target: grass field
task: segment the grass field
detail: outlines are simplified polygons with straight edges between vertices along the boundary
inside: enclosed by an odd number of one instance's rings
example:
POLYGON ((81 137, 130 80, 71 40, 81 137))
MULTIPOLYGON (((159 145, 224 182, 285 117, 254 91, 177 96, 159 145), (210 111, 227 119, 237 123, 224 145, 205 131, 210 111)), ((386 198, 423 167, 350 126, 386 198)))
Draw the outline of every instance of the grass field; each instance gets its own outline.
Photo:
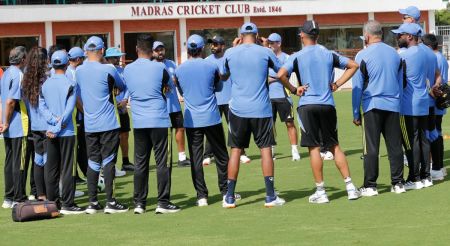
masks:
MULTIPOLYGON (((305 147, 301 149, 302 160, 298 162, 291 162, 290 149, 285 128, 281 123, 277 123, 278 140, 275 181, 276 188, 287 202, 284 207, 267 209, 263 207, 265 192, 257 148, 253 144, 247 153, 253 158, 251 164, 242 165, 236 190, 243 196, 236 209, 226 210, 221 207, 221 197, 218 191, 216 169, 214 165, 205 167, 205 174, 210 192, 209 206, 200 208, 195 206, 195 195, 189 168, 173 168, 172 181, 172 201, 182 207, 182 211, 176 214, 166 215, 154 215, 156 191, 155 169, 151 169, 149 204, 146 214, 139 216, 131 212, 115 215, 103 215, 105 214, 72 216, 50 220, 25 223, 13 223, 11 217, 11 209, 0 209, 0 245, 226 245, 412 245, 448 245, 450 238, 450 183, 446 181, 436 183, 433 187, 398 195, 389 192, 390 184, 389 168, 385 148, 381 150, 379 186, 380 196, 351 201, 347 200, 345 186, 333 162, 327 161, 324 167, 325 182, 331 203, 322 205, 308 204, 308 196, 313 193, 314 184, 305 147)), ((352 124, 351 103, 351 92, 335 93, 338 115, 340 143, 347 155, 355 185, 360 186, 363 180, 361 136, 361 130, 352 124)), ((129 174, 116 180, 116 195, 119 200, 132 204, 133 176, 129 174)), ((447 166, 450 158, 449 141, 445 141, 446 147, 444 162, 447 166)), ((0 170, 0 199, 3 200, 3 164, 0 170)), ((450 123, 448 117, 443 122, 443 133, 450 133, 450 123)), ((4 146, 1 140, 0 160, 2 164, 4 159, 4 146)), ((83 197, 77 200, 78 204, 87 206, 87 198, 83 197)), ((86 191, 86 185, 77 188, 86 191)))

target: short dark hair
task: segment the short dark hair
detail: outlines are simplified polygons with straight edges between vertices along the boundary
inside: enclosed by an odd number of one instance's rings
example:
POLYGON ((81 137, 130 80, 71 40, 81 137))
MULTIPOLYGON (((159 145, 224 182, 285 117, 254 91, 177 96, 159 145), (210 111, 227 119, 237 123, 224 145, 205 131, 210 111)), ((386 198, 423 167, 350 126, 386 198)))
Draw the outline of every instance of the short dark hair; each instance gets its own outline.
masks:
POLYGON ((141 51, 142 52, 148 53, 152 52, 152 48, 154 40, 152 36, 148 34, 141 34, 137 36, 137 46, 136 44, 137 49, 141 51))
POLYGON ((308 34, 303 32, 304 35, 308 38, 312 40, 317 41, 318 39, 319 34, 308 34))
POLYGON ((65 69, 67 66, 67 64, 64 64, 60 65, 55 65, 51 66, 54 67, 52 68, 56 70, 61 69, 65 69))
POLYGON ((202 48, 197 48, 195 49, 188 49, 188 55, 192 56, 193 57, 197 57, 201 56, 202 50, 202 48))
POLYGON ((424 44, 431 47, 433 50, 437 50, 438 48, 439 43, 437 39, 436 35, 432 34, 427 34, 423 36, 422 35, 421 39, 424 44))

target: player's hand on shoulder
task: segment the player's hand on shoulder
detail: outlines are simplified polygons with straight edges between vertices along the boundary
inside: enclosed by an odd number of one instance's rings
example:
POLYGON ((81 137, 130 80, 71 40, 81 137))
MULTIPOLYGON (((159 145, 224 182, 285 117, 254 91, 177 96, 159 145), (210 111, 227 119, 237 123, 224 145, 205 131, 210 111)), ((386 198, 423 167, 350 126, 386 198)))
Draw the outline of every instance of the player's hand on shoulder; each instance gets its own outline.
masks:
POLYGON ((239 37, 238 37, 234 39, 233 43, 233 47, 235 47, 241 44, 242 43, 242 39, 239 37))

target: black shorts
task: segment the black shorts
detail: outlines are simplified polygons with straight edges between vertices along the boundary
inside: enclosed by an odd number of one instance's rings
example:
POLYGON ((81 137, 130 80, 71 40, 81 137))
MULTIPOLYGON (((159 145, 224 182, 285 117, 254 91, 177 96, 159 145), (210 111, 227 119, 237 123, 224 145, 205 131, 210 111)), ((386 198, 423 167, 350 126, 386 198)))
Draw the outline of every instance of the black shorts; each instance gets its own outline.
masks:
POLYGON ((96 168, 100 169, 100 166, 104 166, 111 162, 115 163, 117 159, 117 156, 119 144, 119 129, 108 131, 91 133, 93 132, 86 132, 85 135, 87 149, 88 161, 89 165, 93 170, 97 171, 96 168), (101 165, 94 168, 90 165, 101 165))
POLYGON ((224 115, 227 122, 228 124, 229 120, 229 105, 227 104, 223 104, 225 105, 218 105, 219 111, 222 118, 222 115, 224 115))
POLYGON ((338 139, 337 124, 337 120, 336 111, 334 107, 330 105, 305 105, 298 108, 299 120, 301 132, 301 147, 321 147, 330 148, 334 146, 339 144, 338 139))
POLYGON ((179 112, 174 112, 169 114, 171 122, 172 128, 184 128, 184 120, 183 115, 181 111, 177 111, 179 112))
POLYGON ((118 130, 122 133, 123 132, 130 132, 130 118, 128 113, 122 113, 124 114, 119 113, 120 125, 120 129, 118 130))
POLYGON ((272 108, 273 116, 273 120, 275 123, 277 116, 277 111, 280 118, 281 122, 292 122, 294 121, 294 117, 291 102, 286 98, 280 98, 278 99, 271 99, 272 108))
POLYGON ((253 133, 255 143, 259 148, 263 148, 270 147, 276 145, 273 129, 273 121, 272 117, 264 118, 244 118, 234 115, 230 110, 229 114, 228 141, 228 146, 232 148, 248 148, 251 134, 253 133))

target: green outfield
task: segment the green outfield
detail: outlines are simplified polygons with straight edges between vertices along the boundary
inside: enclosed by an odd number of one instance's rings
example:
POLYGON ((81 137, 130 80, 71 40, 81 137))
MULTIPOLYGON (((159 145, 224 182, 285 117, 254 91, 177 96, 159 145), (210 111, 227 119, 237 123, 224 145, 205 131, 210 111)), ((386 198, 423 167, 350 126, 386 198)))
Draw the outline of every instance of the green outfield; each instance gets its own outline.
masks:
MULTIPOLYGON (((343 180, 335 167, 334 162, 326 161, 324 166, 325 182, 331 203, 323 205, 308 204, 308 196, 313 193, 314 184, 306 149, 301 147, 302 160, 298 162, 291 162, 290 149, 285 126, 277 122, 278 141, 275 180, 276 189, 287 202, 285 206, 267 209, 263 205, 265 192, 258 151, 253 143, 248 152, 253 162, 242 165, 236 190, 243 196, 236 209, 225 210, 221 206, 221 197, 218 191, 216 169, 214 165, 205 167, 205 174, 210 192, 209 206, 200 208, 195 206, 195 193, 191 180, 190 169, 174 167, 172 177, 172 201, 181 207, 182 211, 176 214, 162 215, 155 215, 156 187, 154 164, 153 160, 150 176, 150 195, 146 215, 134 215, 131 211, 125 214, 109 215, 104 214, 71 216, 51 220, 23 223, 12 222, 10 209, 0 209, 0 245, 226 245, 387 245, 448 245, 450 238, 450 184, 447 179, 430 188, 397 195, 389 192, 390 186, 389 168, 385 148, 381 150, 379 186, 380 196, 348 201, 343 180)), ((347 155, 355 185, 361 186, 363 178, 362 162, 360 158, 362 152, 361 129, 352 125, 351 92, 335 93, 338 115, 340 143, 347 155)), ((116 180, 116 197, 132 206, 133 176, 129 174, 116 180)), ((0 199, 3 200, 3 172, 4 146, 1 140, 0 160, 2 164, 0 170, 0 199)), ((450 141, 446 140, 444 163, 448 165, 450 157, 450 141)), ((450 122, 447 116, 443 123, 443 133, 450 133, 450 122)), ((87 206, 87 196, 77 199, 78 205, 87 206)), ((79 189, 86 191, 86 186, 82 185, 79 189)))

